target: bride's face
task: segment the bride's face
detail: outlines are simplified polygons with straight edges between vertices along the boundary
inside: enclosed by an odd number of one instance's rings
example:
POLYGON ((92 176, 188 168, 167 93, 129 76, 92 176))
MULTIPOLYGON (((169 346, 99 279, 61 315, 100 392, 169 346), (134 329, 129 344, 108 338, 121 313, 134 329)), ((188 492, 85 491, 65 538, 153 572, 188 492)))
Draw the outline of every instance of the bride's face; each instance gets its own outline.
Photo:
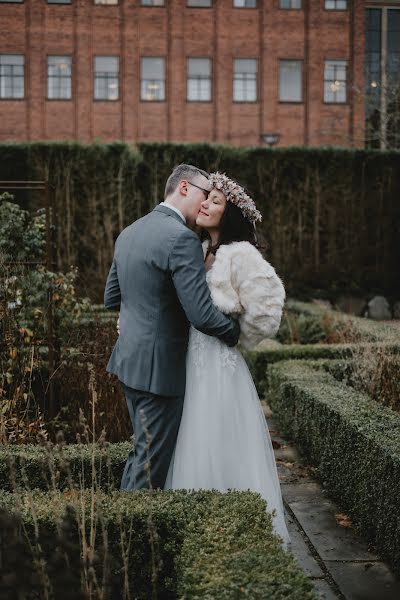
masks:
POLYGON ((213 188, 208 197, 208 198, 201 203, 201 208, 196 220, 196 225, 197 225, 207 230, 214 229, 218 229, 220 222, 226 206, 226 199, 224 194, 219 190, 213 188))

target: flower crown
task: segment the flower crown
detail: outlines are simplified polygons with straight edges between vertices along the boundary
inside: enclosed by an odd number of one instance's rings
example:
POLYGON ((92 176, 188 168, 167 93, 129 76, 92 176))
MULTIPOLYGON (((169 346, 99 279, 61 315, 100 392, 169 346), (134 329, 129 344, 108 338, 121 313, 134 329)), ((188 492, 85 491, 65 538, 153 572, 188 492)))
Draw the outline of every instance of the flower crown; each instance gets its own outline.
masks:
POLYGON ((225 195, 227 200, 238 206, 244 216, 255 225, 256 220, 261 222, 262 218, 261 214, 257 209, 254 201, 245 191, 243 187, 228 177, 223 173, 216 172, 210 174, 209 179, 215 189, 222 191, 221 192, 225 195))

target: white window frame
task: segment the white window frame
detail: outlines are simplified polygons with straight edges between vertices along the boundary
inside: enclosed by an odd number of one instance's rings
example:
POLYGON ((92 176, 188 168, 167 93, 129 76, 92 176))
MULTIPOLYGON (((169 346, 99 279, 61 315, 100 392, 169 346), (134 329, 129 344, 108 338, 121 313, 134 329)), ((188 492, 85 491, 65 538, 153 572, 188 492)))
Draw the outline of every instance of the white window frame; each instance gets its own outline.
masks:
POLYGON ((233 102, 238 103, 256 103, 258 100, 258 59, 253 57, 235 57, 233 61, 233 87, 232 92, 233 102), (248 60, 255 61, 256 68, 255 72, 246 72, 237 70, 236 67, 239 61, 243 61, 248 60), (243 82, 242 87, 243 96, 247 96, 244 98, 237 98, 238 82, 243 82), (254 97, 249 98, 253 90, 255 93, 254 97), (250 82, 250 88, 248 85, 250 82))
POLYGON ((19 53, 15 54, 7 53, 0 53, 1 60, 0 67, 0 100, 21 100, 25 98, 25 56, 19 53), (22 95, 18 95, 19 87, 14 89, 15 80, 22 80, 22 95), (5 61, 13 59, 10 57, 22 57, 22 64, 20 64, 10 62, 9 64, 5 61), (11 90, 11 95, 7 95, 6 91, 9 87, 11 90), (22 73, 18 71, 22 68, 22 73), (9 69, 9 73, 5 72, 9 69))
POLYGON ((298 104, 303 102, 303 59, 279 59, 279 102, 284 103, 294 103, 298 104), (300 97, 295 99, 291 98, 283 98, 282 89, 282 68, 285 63, 294 63, 300 67, 300 87, 299 89, 300 93, 300 97))
POLYGON ((166 99, 166 59, 162 56, 142 56, 140 60, 140 100, 144 102, 164 102, 166 99), (163 76, 161 79, 149 78, 145 78, 143 73, 145 61, 149 59, 153 59, 162 60, 163 76), (157 95, 156 90, 160 88, 160 97, 156 97, 157 95), (154 90, 152 94, 151 88, 154 90))
POLYGON ((119 57, 114 55, 95 55, 93 63, 94 70, 93 73, 93 98, 97 101, 119 101, 119 57), (115 59, 117 67, 115 71, 109 70, 99 70, 98 64, 98 59, 115 59), (107 91, 105 95, 99 95, 103 86, 99 85, 100 89, 98 89, 98 85, 101 82, 105 82, 105 90, 107 91), (110 95, 110 88, 116 88, 116 97, 112 97, 112 91, 110 95))
POLYGON ((326 59, 324 63, 324 103, 329 104, 347 104, 348 100, 348 61, 344 59, 326 59), (344 80, 340 79, 334 75, 333 79, 328 79, 326 72, 328 67, 342 69, 344 66, 346 75, 344 80), (345 99, 343 100, 338 100, 336 95, 340 92, 340 83, 344 83, 345 99), (326 88, 327 85, 330 85, 331 89, 330 93, 334 93, 334 99, 327 99, 326 88), (333 86, 338 87, 334 90, 333 86))
POLYGON ((324 0, 324 6, 325 10, 330 11, 347 11, 348 9, 348 1, 346 0, 324 0), (345 6, 337 6, 342 3, 345 3, 345 6))
POLYGON ((187 66, 187 91, 186 98, 188 102, 212 102, 212 59, 208 57, 188 57, 186 62, 187 66), (209 66, 209 70, 207 75, 195 75, 190 73, 190 65, 192 60, 194 64, 194 61, 207 61, 209 66), (208 82, 208 93, 206 98, 202 98, 202 82, 208 82), (192 97, 191 86, 192 83, 197 83, 197 92, 196 97, 192 97))
POLYGON ((56 100, 67 101, 72 99, 72 55, 47 55, 47 100, 56 100), (69 66, 69 73, 65 75, 61 74, 62 69, 59 70, 59 73, 50 75, 50 60, 51 58, 63 59, 67 59, 69 66), (62 90, 61 80, 69 80, 69 88, 67 85, 68 95, 66 96, 55 95, 62 90), (53 90, 53 83, 56 84, 53 90))

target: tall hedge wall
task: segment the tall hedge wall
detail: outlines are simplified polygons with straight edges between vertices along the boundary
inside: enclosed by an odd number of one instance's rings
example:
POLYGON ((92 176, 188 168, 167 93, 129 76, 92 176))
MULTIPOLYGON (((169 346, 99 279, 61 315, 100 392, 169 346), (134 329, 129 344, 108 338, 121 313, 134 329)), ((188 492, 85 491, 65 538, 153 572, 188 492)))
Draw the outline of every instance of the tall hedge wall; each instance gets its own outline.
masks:
MULTIPOLYGON (((397 255, 400 233, 400 152, 389 152, 293 147, 273 150, 261 148, 241 149, 207 144, 140 144, 134 148, 122 143, 84 145, 76 143, 52 143, 0 144, 0 179, 30 179, 48 177, 53 186, 52 199, 55 213, 58 265, 63 269, 74 263, 80 267, 82 288, 96 301, 101 301, 104 282, 111 261, 114 239, 123 227, 148 211, 162 199, 165 182, 173 166, 181 162, 191 162, 207 170, 221 170, 243 182, 254 196, 264 217, 261 231, 267 243, 267 255, 284 279, 289 293, 310 293, 334 296, 344 291, 348 293, 382 292, 395 298, 400 290, 397 255)), ((36 192, 20 198, 23 203, 33 208, 40 201, 36 192)))

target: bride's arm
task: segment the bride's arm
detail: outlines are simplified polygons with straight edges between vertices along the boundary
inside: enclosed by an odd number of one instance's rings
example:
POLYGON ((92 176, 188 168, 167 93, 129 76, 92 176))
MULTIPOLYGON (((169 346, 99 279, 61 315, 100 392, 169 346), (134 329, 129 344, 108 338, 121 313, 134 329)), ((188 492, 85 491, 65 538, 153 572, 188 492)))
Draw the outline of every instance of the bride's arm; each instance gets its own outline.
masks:
POLYGON ((285 297, 285 290, 282 282, 271 265, 264 259, 259 251, 253 246, 246 244, 242 251, 234 256, 232 263, 232 279, 244 310, 240 318, 241 334, 240 341, 246 349, 251 349, 264 338, 275 336, 279 328, 285 297))

